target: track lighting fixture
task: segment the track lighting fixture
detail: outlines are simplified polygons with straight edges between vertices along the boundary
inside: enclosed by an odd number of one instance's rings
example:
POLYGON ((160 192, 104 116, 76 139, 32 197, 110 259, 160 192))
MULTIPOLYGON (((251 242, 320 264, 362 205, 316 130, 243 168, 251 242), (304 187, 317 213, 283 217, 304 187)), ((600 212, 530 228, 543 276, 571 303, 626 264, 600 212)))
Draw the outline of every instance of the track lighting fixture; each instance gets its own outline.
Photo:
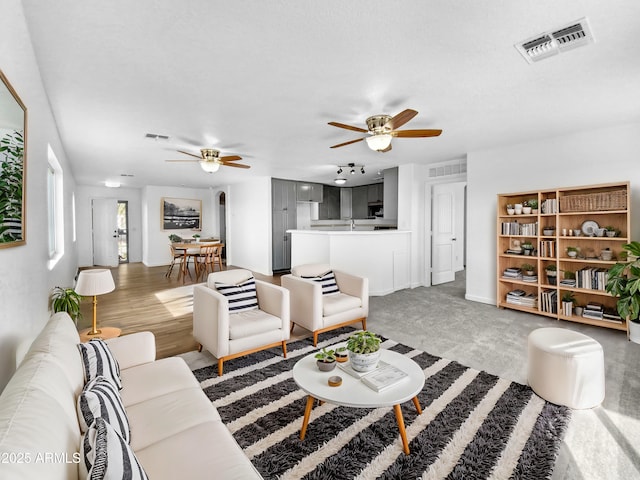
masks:
POLYGON ((341 167, 339 167, 337 171, 337 174, 340 175, 343 171, 341 167))
POLYGON ((361 173, 364 174, 365 174, 365 171, 363 166, 361 166, 361 173))
MULTIPOLYGON (((349 164, 341 166, 338 166, 337 174, 340 175, 342 174, 344 170, 342 169, 348 170, 351 175, 353 175, 356 173, 356 169, 360 169, 361 174, 365 174, 365 172, 364 165, 357 165, 353 163, 349 163, 349 164)), ((334 180, 335 182, 339 184, 343 184, 347 180, 339 177, 334 180), (340 183, 336 180, 344 180, 340 183)))

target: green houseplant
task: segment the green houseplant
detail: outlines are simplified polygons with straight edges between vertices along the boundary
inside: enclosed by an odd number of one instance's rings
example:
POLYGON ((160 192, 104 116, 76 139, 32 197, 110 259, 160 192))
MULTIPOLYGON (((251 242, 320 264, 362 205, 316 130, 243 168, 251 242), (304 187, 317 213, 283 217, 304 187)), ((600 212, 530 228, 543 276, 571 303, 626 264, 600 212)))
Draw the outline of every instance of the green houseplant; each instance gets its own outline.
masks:
POLYGON ((618 262, 609 269, 609 275, 606 287, 606 291, 617 297, 617 312, 624 319, 628 319, 628 324, 630 340, 640 344, 640 242, 634 241, 622 246, 627 255, 627 260, 624 262, 618 262))
POLYGON ((347 361, 348 359, 348 351, 346 346, 343 346, 336 348, 335 352, 336 360, 337 362, 342 363, 347 361))
POLYGON ((51 296, 51 308, 54 313, 61 312, 67 312, 77 325, 78 320, 82 318, 82 314, 80 310, 80 305, 83 297, 78 294, 74 289, 56 286, 52 291, 51 296))
POLYGON ((367 372, 375 369, 379 360, 381 352, 380 353, 381 338, 374 333, 366 330, 357 332, 350 336, 347 342, 347 347, 352 368, 358 372, 367 372))
POLYGON ((183 241, 181 240, 183 239, 179 236, 175 234, 170 234, 168 237, 170 241, 170 242, 175 243, 183 241))
POLYGON ((534 265, 527 263, 523 263, 520 268, 523 271, 528 275, 533 275, 534 273, 535 268, 534 265))
POLYGON ((550 264, 545 267, 545 269, 547 277, 547 281, 549 285, 556 285, 557 283, 557 268, 555 264, 550 264))
POLYGON ((334 350, 328 350, 324 348, 314 355, 317 360, 316 363, 320 371, 330 371, 334 369, 336 364, 336 358, 334 350))

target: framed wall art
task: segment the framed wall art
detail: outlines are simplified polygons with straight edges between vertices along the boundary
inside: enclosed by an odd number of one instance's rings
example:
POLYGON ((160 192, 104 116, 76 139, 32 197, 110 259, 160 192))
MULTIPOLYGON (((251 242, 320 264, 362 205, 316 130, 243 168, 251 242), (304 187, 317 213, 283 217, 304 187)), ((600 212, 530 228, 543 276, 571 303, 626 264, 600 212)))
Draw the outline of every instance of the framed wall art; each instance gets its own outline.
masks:
POLYGON ((178 230, 182 229, 201 230, 202 212, 202 201, 197 199, 190 199, 168 198, 165 197, 161 199, 161 218, 163 230, 178 230))
POLYGON ((4 74, 0 70, 0 248, 4 248, 22 245, 26 243, 26 138, 27 112, 26 108, 4 74))

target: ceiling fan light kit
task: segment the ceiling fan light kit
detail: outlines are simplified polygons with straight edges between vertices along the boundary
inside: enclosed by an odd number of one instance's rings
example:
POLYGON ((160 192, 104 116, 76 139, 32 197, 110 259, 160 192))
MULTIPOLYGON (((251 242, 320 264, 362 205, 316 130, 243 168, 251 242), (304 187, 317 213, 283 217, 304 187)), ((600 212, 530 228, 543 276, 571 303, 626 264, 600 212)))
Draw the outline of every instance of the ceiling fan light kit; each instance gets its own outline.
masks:
POLYGON ((392 135, 388 134, 378 134, 365 138, 365 139, 369 148, 376 151, 382 151, 386 149, 391 145, 392 135))
POLYGON ((337 177, 339 178, 334 179, 334 183, 338 185, 342 185, 346 183, 346 179, 341 177, 337 177))
POLYGON ((251 166, 233 162, 243 159, 241 156, 235 155, 220 157, 220 150, 208 148, 202 148, 199 156, 188 152, 179 150, 179 152, 196 158, 198 160, 165 160, 168 162, 198 162, 203 170, 208 173, 214 173, 218 171, 221 166, 226 166, 247 169, 251 166))
POLYGON ((201 167, 205 172, 209 173, 213 173, 217 172, 220 166, 220 164, 214 160, 202 160, 199 162, 201 167))

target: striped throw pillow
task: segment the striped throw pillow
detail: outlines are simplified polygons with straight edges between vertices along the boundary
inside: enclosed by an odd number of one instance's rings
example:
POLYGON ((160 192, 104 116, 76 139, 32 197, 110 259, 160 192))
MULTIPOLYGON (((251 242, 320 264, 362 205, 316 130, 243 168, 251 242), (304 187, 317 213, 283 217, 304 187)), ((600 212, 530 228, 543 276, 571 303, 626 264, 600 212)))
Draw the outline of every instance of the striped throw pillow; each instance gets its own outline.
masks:
POLYGON ((258 303, 256 291, 256 286, 254 277, 251 277, 246 280, 236 285, 231 285, 219 282, 215 282, 216 289, 227 298, 229 305, 229 313, 237 313, 251 310, 258 309, 258 303))
POLYGON ((94 422, 96 418, 100 417, 110 424, 127 443, 130 443, 130 431, 129 422, 117 388, 112 383, 102 376, 98 376, 97 378, 86 384, 77 401, 77 408, 81 432, 85 433, 94 422))
POLYGON ((322 295, 332 295, 336 294, 340 292, 337 284, 335 278, 334 274, 332 270, 331 270, 321 275, 316 277, 308 276, 303 276, 302 278, 309 279, 320 283, 322 288, 322 295))
POLYGON ((78 344, 84 369, 85 377, 85 384, 91 381, 97 377, 102 376, 113 383, 118 389, 122 389, 119 366, 115 358, 104 341, 100 339, 93 339, 89 341, 90 342, 78 344))
POLYGON ((80 477, 93 480, 106 479, 148 480, 147 474, 136 458, 135 454, 126 441, 118 434, 114 428, 101 417, 97 417, 89 429, 81 438, 80 452, 81 458, 79 469, 80 477))

